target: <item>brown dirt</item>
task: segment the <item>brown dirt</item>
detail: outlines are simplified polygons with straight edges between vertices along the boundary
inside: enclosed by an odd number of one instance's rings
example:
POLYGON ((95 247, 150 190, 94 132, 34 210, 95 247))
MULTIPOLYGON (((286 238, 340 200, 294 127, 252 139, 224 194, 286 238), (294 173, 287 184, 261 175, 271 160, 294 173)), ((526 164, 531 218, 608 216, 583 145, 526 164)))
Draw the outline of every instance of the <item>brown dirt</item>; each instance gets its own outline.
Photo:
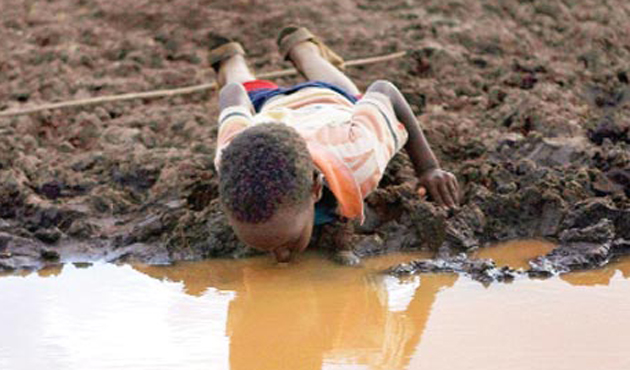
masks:
MULTIPOLYGON (((599 1, 490 0, 478 1, 405 0, 307 1, 278 2, 248 1, 2 0, 0 10, 0 111, 45 103, 96 96, 177 87, 211 81, 214 76, 207 63, 206 39, 209 32, 222 33, 240 40, 248 50, 252 68, 266 72, 283 66, 274 44, 275 34, 287 23, 300 23, 311 28, 347 59, 410 49, 411 55, 402 61, 349 70, 362 89, 376 79, 389 79, 402 89, 419 117, 444 167, 457 173, 466 193, 462 211, 450 215, 416 199, 405 183, 411 176, 405 155, 397 157, 378 191, 369 198, 370 220, 354 237, 360 256, 400 249, 436 248, 442 252, 465 251, 491 241, 528 237, 556 238, 571 248, 571 240, 560 236, 608 220, 606 244, 625 245, 621 240, 630 238, 630 110, 628 106, 630 63, 630 4, 623 0, 599 1)), ((215 93, 207 93, 160 100, 141 100, 0 119, 0 268, 39 267, 47 261, 104 258, 108 260, 140 259, 155 262, 216 256, 244 256, 252 253, 237 242, 218 208, 216 174, 213 163, 217 108, 215 93)), ((314 243, 327 244, 327 230, 314 243)), ((298 79, 285 79, 278 82, 289 85, 298 79)))

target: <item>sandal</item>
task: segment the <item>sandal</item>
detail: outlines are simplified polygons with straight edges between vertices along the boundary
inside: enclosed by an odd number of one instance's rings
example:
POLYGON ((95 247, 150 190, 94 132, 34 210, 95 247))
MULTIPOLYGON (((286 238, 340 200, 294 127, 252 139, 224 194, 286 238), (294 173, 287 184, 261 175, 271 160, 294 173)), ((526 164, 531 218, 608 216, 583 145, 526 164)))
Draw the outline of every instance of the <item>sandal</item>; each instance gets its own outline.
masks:
POLYGON ((245 52, 241 44, 219 35, 210 34, 209 37, 210 51, 208 57, 209 64, 217 74, 221 62, 235 55, 245 55, 245 52))
POLYGON ((302 42, 309 41, 317 45, 323 58, 327 60, 338 69, 343 70, 345 61, 327 46, 318 38, 305 27, 288 26, 281 31, 277 39, 277 43, 280 53, 284 60, 288 60, 290 50, 296 45, 302 42))

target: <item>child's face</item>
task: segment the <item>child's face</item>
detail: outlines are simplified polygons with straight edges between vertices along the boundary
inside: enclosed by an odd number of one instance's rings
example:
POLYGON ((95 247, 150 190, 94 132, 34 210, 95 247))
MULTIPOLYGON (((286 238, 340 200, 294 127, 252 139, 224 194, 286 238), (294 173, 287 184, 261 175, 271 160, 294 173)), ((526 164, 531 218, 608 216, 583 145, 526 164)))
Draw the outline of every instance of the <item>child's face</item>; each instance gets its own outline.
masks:
POLYGON ((237 221, 228 214, 228 219, 234 230, 238 238, 247 245, 255 249, 272 252, 278 262, 288 262, 294 255, 305 250, 309 243, 312 233, 314 218, 314 201, 308 201, 303 204, 298 206, 288 207, 278 210, 274 216, 268 221, 258 224, 245 223, 237 221))

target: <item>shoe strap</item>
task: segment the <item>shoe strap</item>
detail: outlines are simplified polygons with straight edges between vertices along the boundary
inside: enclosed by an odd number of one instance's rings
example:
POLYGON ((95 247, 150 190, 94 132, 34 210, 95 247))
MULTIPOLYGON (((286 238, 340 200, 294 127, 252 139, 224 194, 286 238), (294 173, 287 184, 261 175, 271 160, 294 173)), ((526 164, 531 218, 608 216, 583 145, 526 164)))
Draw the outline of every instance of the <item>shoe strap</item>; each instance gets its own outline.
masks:
POLYGON ((245 52, 242 46, 237 42, 229 42, 218 47, 210 51, 208 56, 208 60, 211 66, 216 70, 218 68, 214 68, 221 62, 235 55, 245 55, 245 52))
POLYGON ((280 40, 279 45, 278 44, 280 53, 285 60, 287 60, 289 55, 290 50, 296 45, 302 42, 307 41, 313 41, 317 38, 307 29, 303 27, 300 27, 293 32, 287 35, 280 40))

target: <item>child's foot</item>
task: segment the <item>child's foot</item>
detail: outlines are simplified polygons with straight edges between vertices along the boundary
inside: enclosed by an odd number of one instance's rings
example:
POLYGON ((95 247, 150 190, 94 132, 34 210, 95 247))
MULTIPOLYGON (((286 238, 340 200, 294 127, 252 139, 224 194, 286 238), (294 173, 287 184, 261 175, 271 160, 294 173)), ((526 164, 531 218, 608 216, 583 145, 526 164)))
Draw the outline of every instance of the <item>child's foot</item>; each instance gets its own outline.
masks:
POLYGON ((289 26, 281 30, 277 39, 277 43, 280 52, 284 59, 293 59, 291 55, 294 50, 298 47, 305 49, 316 49, 323 58, 342 71, 344 67, 344 60, 327 46, 306 28, 294 26, 289 26))
POLYGON ((240 43, 231 40, 223 36, 209 32, 208 37, 208 43, 210 51, 208 57, 209 63, 216 73, 219 73, 219 69, 221 65, 221 62, 225 61, 236 55, 245 55, 245 52, 240 43))

